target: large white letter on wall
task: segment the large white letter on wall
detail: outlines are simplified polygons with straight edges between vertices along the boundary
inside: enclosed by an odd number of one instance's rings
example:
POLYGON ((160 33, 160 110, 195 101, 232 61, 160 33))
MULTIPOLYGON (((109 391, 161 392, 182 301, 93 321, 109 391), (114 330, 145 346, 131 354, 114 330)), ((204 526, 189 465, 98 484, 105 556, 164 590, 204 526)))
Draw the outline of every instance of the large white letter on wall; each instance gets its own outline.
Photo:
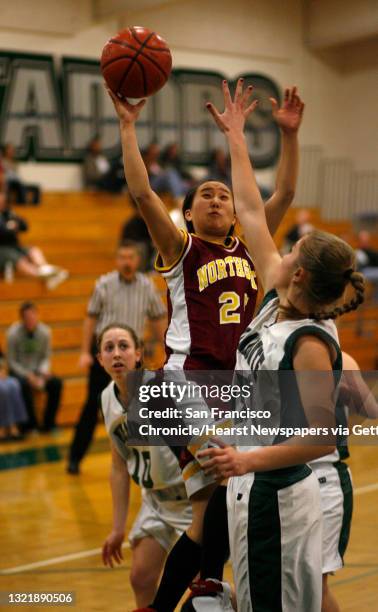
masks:
POLYGON ((40 160, 53 158, 60 155, 64 146, 62 124, 62 114, 58 98, 57 84, 54 75, 54 68, 51 56, 29 59, 25 57, 10 56, 6 62, 3 58, 2 67, 2 84, 5 88, 0 129, 0 138, 2 143, 11 142, 15 146, 19 157, 33 156, 40 160))
POLYGON ((64 99, 68 122, 69 143, 72 155, 80 157, 95 134, 101 137, 103 149, 110 155, 119 149, 120 143, 118 122, 112 102, 104 87, 104 81, 99 69, 98 62, 90 62, 90 60, 78 60, 64 57, 63 66, 64 99))

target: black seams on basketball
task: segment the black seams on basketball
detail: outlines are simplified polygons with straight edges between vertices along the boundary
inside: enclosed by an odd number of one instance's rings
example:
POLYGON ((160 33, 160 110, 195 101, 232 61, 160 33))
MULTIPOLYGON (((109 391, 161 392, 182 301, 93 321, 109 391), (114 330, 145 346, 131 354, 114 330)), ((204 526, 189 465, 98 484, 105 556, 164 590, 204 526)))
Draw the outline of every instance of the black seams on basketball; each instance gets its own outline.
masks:
POLYGON ((106 43, 102 52, 101 61, 101 69, 106 83, 112 92, 121 98, 143 98, 153 94, 163 87, 169 77, 172 66, 172 59, 170 50, 163 38, 154 32, 146 28, 134 26, 120 32, 106 43))

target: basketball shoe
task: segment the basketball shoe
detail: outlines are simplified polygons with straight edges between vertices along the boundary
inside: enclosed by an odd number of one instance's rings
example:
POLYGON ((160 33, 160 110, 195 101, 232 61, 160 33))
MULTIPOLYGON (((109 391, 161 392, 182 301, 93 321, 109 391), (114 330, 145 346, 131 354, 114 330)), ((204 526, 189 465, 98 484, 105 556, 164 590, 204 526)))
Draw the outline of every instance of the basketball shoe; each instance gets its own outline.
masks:
POLYGON ((199 580, 191 585, 191 594, 181 608, 181 612, 234 612, 231 602, 231 588, 228 583, 219 581, 214 579, 209 579, 205 580, 199 580))

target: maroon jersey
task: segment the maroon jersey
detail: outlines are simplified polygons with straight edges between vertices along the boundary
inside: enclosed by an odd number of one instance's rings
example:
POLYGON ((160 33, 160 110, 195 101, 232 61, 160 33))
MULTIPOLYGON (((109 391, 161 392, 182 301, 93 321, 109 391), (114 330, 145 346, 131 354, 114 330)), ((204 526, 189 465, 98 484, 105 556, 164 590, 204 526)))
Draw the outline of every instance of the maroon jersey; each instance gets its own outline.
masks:
POLYGON ((230 370, 234 368, 237 348, 240 336, 252 319, 257 293, 257 283, 253 264, 245 246, 237 237, 233 238, 230 247, 203 240, 195 235, 185 233, 183 250, 179 258, 172 266, 164 267, 159 256, 155 267, 164 277, 168 286, 168 309, 169 321, 166 336, 166 351, 167 355, 166 368, 181 368, 193 370, 216 369, 230 370))

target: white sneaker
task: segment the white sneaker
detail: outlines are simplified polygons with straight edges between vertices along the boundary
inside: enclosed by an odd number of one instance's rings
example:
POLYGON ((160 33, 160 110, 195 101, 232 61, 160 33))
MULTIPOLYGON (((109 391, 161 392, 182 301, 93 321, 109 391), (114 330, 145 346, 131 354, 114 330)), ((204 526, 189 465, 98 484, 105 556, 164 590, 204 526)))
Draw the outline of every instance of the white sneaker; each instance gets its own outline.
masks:
POLYGON ((38 269, 38 276, 41 278, 48 278, 56 274, 61 269, 51 264, 42 264, 38 269))
POLYGON ((48 290, 52 290, 56 288, 56 287, 67 279, 69 275, 68 271, 63 269, 59 269, 54 275, 48 277, 46 281, 46 287, 48 290))
POLYGON ((192 593, 188 600, 184 603, 181 609, 181 612, 234 612, 234 609, 231 603, 231 588, 228 583, 219 581, 214 579, 199 580, 191 585, 191 589, 192 593))

